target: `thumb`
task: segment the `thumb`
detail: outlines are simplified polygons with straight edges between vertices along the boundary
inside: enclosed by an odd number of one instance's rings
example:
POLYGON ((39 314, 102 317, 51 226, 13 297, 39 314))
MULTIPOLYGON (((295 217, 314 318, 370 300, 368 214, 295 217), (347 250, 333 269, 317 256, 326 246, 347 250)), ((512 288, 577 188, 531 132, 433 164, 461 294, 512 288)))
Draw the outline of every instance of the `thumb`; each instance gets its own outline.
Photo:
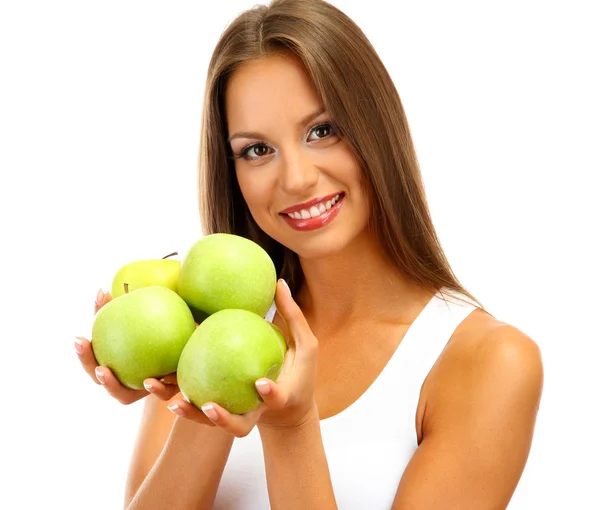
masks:
POLYGON ((306 320, 300 308, 293 298, 290 290, 285 280, 280 279, 277 284, 275 300, 277 310, 285 321, 289 332, 295 344, 299 346, 305 343, 314 337, 306 320))

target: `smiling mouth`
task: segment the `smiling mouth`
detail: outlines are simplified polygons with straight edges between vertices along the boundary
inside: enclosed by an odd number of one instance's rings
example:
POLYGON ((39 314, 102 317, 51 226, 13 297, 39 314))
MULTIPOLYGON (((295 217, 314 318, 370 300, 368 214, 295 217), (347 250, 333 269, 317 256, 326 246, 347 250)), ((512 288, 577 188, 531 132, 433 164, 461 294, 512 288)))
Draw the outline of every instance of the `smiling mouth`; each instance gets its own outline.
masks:
POLYGON ((306 220, 318 217, 330 210, 337 202, 343 198, 344 193, 339 193, 330 199, 313 205, 309 208, 303 209, 288 213, 280 213, 282 216, 286 216, 292 219, 301 220, 306 220))

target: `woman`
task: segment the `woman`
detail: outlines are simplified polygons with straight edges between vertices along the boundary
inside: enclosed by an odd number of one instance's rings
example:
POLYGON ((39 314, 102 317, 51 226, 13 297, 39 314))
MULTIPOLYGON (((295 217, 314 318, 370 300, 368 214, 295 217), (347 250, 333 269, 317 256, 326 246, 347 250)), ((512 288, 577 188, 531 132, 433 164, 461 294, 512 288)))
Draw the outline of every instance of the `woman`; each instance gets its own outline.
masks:
MULTIPOLYGON (((90 376, 123 404, 148 396, 127 482, 126 507, 133 509, 380 509, 499 509, 507 506, 527 461, 543 384, 543 369, 538 345, 519 330, 494 318, 456 279, 442 251, 429 215, 416 156, 400 99, 380 59, 360 29, 340 11, 323 1, 278 0, 240 14, 221 36, 209 66, 200 147, 200 197, 204 233, 228 232, 254 239, 270 253, 282 278, 277 285, 275 322, 285 333, 290 348, 278 382, 262 379, 255 382, 265 404, 244 416, 231 415, 210 401, 199 410, 181 398, 174 378, 146 380, 146 392, 121 387, 107 367, 98 367, 87 339, 77 340, 79 357, 90 376)), ((111 298, 99 292, 96 309, 111 298)))

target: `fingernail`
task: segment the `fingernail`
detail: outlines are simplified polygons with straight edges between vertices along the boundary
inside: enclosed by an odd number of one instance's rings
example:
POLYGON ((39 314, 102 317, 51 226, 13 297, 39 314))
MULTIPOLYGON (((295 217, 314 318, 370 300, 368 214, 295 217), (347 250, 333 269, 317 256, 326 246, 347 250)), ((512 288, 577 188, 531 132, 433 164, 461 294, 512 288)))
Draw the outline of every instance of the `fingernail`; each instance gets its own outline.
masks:
POLYGON ((271 392, 271 388, 267 380, 258 380, 255 384, 258 392, 262 395, 267 395, 271 392))
POLYGON ((216 411, 213 406, 213 405, 209 404, 207 405, 201 407, 201 408, 205 415, 212 421, 217 421, 218 419, 218 415, 216 411))
POLYGON ((180 407, 176 404, 173 404, 166 407, 175 414, 182 416, 183 414, 183 412, 180 407))
POLYGON ((283 284, 287 290, 287 291, 290 297, 291 295, 291 291, 287 283, 284 279, 280 279, 280 280, 283 284))
POLYGON ((96 366, 95 373, 95 374, 99 382, 104 385, 105 384, 104 375, 102 371, 97 367, 96 366))
POLYGON ((78 337, 75 337, 75 348, 78 355, 81 355, 83 352, 83 344, 82 340, 78 337))
POLYGON ((96 299, 96 304, 100 305, 102 302, 105 296, 105 295, 102 289, 100 289, 97 294, 96 299))
POLYGON ((149 392, 153 392, 153 388, 151 383, 144 382, 143 384, 145 389, 149 392))

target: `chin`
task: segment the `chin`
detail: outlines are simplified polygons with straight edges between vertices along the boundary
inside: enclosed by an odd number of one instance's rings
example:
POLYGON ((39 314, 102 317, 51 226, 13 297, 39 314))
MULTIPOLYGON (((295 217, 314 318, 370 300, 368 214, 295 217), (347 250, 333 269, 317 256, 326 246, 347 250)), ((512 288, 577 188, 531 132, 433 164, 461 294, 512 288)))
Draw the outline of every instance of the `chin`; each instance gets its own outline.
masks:
POLYGON ((319 233, 319 235, 306 235, 301 233, 287 232, 284 236, 280 230, 274 233, 273 238, 294 252, 301 258, 307 260, 316 260, 336 256, 344 252, 351 245, 366 234, 367 225, 357 225, 355 222, 350 229, 338 228, 329 228, 319 233))
POLYGON ((313 239, 309 242, 291 244, 288 248, 295 252, 301 258, 307 260, 316 260, 326 258, 337 255, 343 252, 347 244, 335 239, 326 241, 313 239))

